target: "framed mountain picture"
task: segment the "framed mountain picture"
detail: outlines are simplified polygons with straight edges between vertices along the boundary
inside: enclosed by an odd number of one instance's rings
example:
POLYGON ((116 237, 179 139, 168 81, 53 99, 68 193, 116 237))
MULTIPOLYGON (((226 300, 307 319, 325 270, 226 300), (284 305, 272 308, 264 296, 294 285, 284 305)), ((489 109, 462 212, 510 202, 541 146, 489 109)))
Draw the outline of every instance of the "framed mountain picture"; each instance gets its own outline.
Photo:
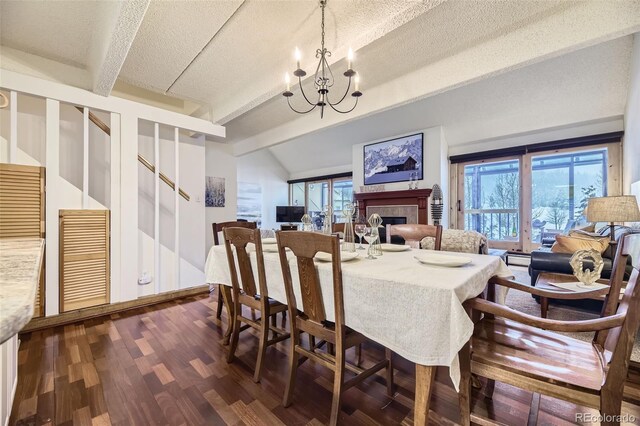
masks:
POLYGON ((369 185, 389 183, 423 179, 423 133, 419 133, 390 140, 375 143, 364 146, 364 184, 369 185))

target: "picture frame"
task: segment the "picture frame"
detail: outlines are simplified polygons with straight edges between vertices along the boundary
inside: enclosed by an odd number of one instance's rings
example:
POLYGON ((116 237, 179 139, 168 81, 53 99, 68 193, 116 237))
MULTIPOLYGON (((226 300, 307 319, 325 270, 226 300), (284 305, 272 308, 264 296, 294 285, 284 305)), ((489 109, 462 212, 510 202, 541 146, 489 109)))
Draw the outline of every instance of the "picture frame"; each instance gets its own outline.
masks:
POLYGON ((417 133, 405 136, 368 144, 363 147, 363 159, 364 185, 374 185, 415 180, 423 180, 424 174, 424 133, 417 133))

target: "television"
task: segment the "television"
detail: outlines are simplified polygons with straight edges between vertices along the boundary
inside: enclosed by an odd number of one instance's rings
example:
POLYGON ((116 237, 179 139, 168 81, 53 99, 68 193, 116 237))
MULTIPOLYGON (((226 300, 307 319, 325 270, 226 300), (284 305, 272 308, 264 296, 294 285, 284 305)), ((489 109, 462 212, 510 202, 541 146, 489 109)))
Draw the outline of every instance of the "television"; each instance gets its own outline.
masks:
POLYGON ((305 208, 302 206, 276 206, 276 222, 289 223, 296 223, 301 222, 302 218, 305 213, 305 208))
POLYGON ((364 147, 364 184, 368 185, 389 183, 423 179, 423 133, 416 134, 366 145, 364 147))

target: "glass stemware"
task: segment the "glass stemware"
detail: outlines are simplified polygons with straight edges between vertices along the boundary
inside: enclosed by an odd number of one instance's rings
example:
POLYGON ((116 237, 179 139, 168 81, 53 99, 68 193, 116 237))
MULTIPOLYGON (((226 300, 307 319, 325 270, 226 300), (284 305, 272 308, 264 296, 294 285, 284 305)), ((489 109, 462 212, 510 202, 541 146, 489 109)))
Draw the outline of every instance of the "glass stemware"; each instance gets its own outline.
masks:
POLYGON ((366 228, 364 236, 365 241, 367 241, 369 245, 368 251, 368 255, 366 259, 370 259, 373 260, 377 258, 372 254, 373 252, 372 246, 374 242, 378 239, 378 235, 375 229, 376 228, 366 227, 366 228))
POLYGON ((354 228, 356 235, 358 235, 359 239, 359 244, 358 249, 360 250, 364 250, 364 248, 362 245, 362 240, 367 228, 365 224, 357 223, 354 228))

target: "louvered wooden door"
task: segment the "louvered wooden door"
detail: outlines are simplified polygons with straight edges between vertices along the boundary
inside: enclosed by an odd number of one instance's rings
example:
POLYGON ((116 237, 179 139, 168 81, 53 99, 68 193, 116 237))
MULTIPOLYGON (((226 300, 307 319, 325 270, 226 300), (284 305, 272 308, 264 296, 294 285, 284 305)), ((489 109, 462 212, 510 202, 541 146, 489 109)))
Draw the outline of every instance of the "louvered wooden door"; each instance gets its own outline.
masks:
MULTIPOLYGON (((0 163, 0 238, 45 238, 45 168, 43 167, 0 163)), ((34 317, 44 315, 44 276, 42 272, 34 306, 34 317)))
POLYGON ((110 260, 109 256, 110 220, 109 210, 60 210, 60 311, 64 312, 109 303, 110 299, 110 260))

